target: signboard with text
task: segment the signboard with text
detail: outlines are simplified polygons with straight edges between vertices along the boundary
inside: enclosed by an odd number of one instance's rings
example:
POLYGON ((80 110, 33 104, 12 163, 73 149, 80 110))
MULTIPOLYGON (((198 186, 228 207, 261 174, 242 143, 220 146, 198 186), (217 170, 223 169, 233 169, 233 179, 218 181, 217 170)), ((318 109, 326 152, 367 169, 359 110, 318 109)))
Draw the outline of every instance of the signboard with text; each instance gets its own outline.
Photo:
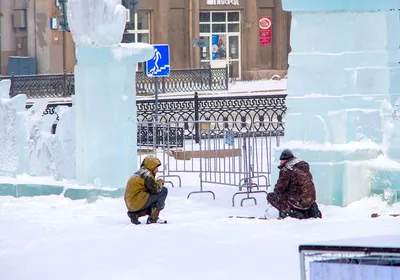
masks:
POLYGON ((239 0, 207 0, 207 5, 231 5, 238 6, 240 5, 239 0))
POLYGON ((260 45, 264 47, 272 43, 272 19, 271 17, 263 16, 259 18, 259 25, 260 41, 260 45))

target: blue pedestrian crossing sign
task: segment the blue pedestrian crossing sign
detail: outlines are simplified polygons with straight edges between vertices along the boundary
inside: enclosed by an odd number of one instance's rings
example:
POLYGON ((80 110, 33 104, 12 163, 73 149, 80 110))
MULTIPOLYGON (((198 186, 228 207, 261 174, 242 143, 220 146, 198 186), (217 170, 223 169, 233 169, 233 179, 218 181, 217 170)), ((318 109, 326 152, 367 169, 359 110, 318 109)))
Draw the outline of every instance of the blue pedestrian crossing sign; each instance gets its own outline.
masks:
POLYGON ((155 52, 154 57, 151 59, 147 61, 147 66, 146 75, 149 77, 165 77, 170 75, 170 64, 169 45, 167 44, 161 44, 157 45, 153 45, 155 52))

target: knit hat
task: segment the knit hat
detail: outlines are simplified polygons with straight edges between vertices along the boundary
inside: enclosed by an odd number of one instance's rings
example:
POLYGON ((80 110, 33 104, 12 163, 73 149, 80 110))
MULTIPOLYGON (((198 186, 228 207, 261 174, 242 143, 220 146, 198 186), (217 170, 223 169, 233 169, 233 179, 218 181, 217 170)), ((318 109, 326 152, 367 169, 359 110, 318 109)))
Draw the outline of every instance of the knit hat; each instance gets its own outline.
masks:
POLYGON ((282 151, 280 158, 280 160, 288 160, 294 157, 294 155, 292 151, 288 149, 286 149, 282 151))

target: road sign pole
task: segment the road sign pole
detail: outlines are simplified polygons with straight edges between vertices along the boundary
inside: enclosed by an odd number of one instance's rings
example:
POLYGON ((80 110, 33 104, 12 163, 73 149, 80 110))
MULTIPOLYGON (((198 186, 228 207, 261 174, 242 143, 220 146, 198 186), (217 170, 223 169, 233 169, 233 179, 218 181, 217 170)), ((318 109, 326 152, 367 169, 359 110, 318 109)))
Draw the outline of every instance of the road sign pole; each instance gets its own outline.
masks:
POLYGON ((154 77, 155 79, 155 121, 158 122, 158 77, 154 77))
POLYGON ((158 98, 159 90, 158 77, 168 77, 170 74, 170 53, 168 44, 155 44, 154 47, 155 53, 152 59, 147 61, 146 66, 146 75, 149 77, 153 77, 155 82, 155 100, 154 117, 154 121, 158 123, 158 105, 159 101, 158 98))

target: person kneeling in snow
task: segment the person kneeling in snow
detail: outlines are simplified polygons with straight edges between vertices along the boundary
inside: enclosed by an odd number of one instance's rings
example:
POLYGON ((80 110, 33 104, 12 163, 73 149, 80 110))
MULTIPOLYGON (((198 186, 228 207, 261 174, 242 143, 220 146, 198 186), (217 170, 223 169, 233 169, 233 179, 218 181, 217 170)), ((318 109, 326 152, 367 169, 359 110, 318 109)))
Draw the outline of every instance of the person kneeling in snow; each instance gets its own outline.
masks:
POLYGON ((312 176, 309 165, 307 162, 297 159, 293 154, 291 150, 286 149, 281 153, 279 169, 280 169, 279 176, 274 192, 268 193, 267 200, 272 206, 279 210, 279 217, 281 218, 290 217, 299 219, 318 218, 323 218, 316 202, 316 192, 312 176))
POLYGON ((164 185, 164 181, 160 179, 156 180, 155 177, 158 171, 158 168, 161 164, 160 160, 155 156, 149 155, 143 161, 139 170, 128 180, 124 197, 125 203, 128 210, 127 214, 133 224, 141 224, 138 218, 142 216, 148 215, 147 224, 158 223, 167 223, 167 221, 160 219, 159 216, 160 211, 164 209, 165 205, 165 201, 169 190, 164 185))

